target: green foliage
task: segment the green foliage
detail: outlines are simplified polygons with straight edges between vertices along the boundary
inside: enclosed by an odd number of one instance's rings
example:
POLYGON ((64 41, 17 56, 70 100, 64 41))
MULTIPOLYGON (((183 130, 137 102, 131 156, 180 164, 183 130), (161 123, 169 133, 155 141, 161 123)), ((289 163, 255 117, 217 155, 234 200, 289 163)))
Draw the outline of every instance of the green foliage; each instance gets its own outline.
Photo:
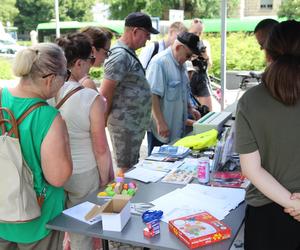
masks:
POLYGON ((15 22, 15 27, 16 25, 19 29, 20 34, 21 33, 28 32, 32 30, 35 30, 38 23, 45 22, 49 22, 54 16, 54 1, 50 0, 38 0, 40 1, 32 0, 17 0, 17 1, 16 5, 19 10, 20 14, 16 17, 15 22))
POLYGON ((100 82, 100 81, 103 77, 103 71, 104 73, 103 67, 99 68, 94 67, 92 68, 91 68, 89 73, 92 79, 96 82, 100 82))
POLYGON ((12 64, 11 63, 9 60, 0 58, 0 66, 1 64, 0 71, 0 79, 4 79, 9 80, 14 79, 14 78, 11 68, 12 68, 12 64))
MULTIPOLYGON (((263 70, 265 66, 264 52, 260 50, 259 46, 256 41, 253 34, 241 33, 229 33, 227 36, 227 49, 226 47, 227 70, 263 70)), ((220 76, 221 45, 221 41, 220 34, 206 34, 206 37, 204 38, 210 42, 213 65, 209 72, 218 77, 220 76)))
POLYGON ((12 24, 15 18, 18 14, 19 12, 17 8, 15 7, 16 1, 17 0, 1 0, 0 17, 0 23, 1 21, 3 25, 6 25, 7 20, 8 21, 12 24))
MULTIPOLYGON (((16 17, 15 21, 15 25, 18 26, 20 33, 28 32, 32 30, 35 30, 38 24, 44 22, 48 22, 55 18, 55 0, 17 0, 16 5, 19 10, 20 14, 16 17)), ((59 0, 60 21, 91 21, 92 19, 91 8, 94 4, 96 0, 59 0)))
POLYGON ((94 4, 95 4, 95 0, 60 0, 59 2, 60 10, 59 8, 60 16, 60 20, 63 21, 92 21, 92 14, 91 9, 94 4))
POLYGON ((280 6, 279 7, 278 13, 277 13, 279 17, 285 17, 289 19, 299 19, 300 15, 300 0, 283 0, 280 6))
MULTIPOLYGON (((163 0, 165 1, 157 0, 101 0, 110 6, 111 18, 114 19, 123 19, 131 12, 140 11, 144 11, 152 16, 157 16, 163 19, 167 19, 169 9, 183 9, 185 12, 185 18, 192 18, 196 17, 203 18, 216 18, 220 17, 220 9, 221 7, 220 0, 163 0)), ((234 10, 236 10, 239 2, 239 0, 228 0, 228 18, 236 14, 234 10)))

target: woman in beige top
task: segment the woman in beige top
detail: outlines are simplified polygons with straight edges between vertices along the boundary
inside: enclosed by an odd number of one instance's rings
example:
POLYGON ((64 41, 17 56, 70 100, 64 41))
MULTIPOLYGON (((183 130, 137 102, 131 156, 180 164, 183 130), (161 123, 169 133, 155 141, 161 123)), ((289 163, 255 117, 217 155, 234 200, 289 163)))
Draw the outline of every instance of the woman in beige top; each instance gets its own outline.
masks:
MULTIPOLYGON (((95 90, 88 88, 83 88, 74 94, 61 106, 60 111, 63 117, 66 122, 70 138, 71 153, 73 162, 73 173, 70 179, 64 187, 67 192, 67 207, 71 207, 79 203, 89 194, 99 189, 100 186, 105 186, 111 179, 112 175, 112 163, 111 156, 105 132, 104 109, 105 105, 103 100, 95 90)), ((57 39, 57 44, 63 48, 67 61, 68 67, 71 72, 70 78, 63 86, 58 93, 56 102, 58 102, 68 93, 74 89, 82 86, 79 81, 89 70, 95 59, 92 53, 92 49, 90 41, 86 35, 79 33, 74 33, 62 38, 57 39)), ((92 249, 92 238, 86 236, 70 233, 71 249, 83 249, 87 250, 92 249)))

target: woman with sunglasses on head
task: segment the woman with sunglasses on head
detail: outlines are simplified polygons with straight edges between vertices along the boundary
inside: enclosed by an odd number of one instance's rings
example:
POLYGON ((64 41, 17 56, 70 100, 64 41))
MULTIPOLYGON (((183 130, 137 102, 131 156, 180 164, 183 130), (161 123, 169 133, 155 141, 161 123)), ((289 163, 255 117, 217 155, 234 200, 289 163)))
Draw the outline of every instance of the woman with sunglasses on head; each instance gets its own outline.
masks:
MULTIPOLYGON (((1 98, 1 106, 10 109, 17 120, 27 110, 36 104, 41 102, 45 104, 35 109, 22 121, 18 127, 20 143, 23 157, 33 174, 34 186, 37 196, 42 196, 44 200, 41 206, 41 216, 33 220, 22 223, 6 223, 0 222, 0 250, 15 249, 27 250, 40 249, 44 249, 51 250, 62 249, 62 238, 59 232, 46 229, 46 224, 60 214, 64 208, 65 200, 64 190, 62 187, 72 174, 72 165, 67 128, 65 123, 57 110, 47 104, 46 100, 55 96, 60 87, 63 85, 66 75, 66 60, 63 51, 56 44, 42 43, 22 50, 17 53, 13 66, 13 71, 16 76, 20 78, 19 84, 13 88, 6 88, 2 89, 1 98)), ((2 113, 5 119, 6 114, 2 113)), ((5 204, 0 204, 0 206, 5 206, 5 204)), ((0 171, 1 175, 5 174, 0 171)))
MULTIPOLYGON (((109 57, 110 53, 111 53, 109 49, 110 49, 111 44, 112 34, 111 32, 105 29, 97 27, 91 26, 89 26, 82 29, 81 28, 81 33, 85 34, 86 35, 91 39, 92 45, 92 53, 95 58, 95 62, 91 65, 94 67, 101 67, 103 64, 106 58, 109 57)), ((81 81, 82 85, 86 87, 94 89, 98 91, 95 82, 90 78, 88 74, 82 78, 81 81)))
MULTIPOLYGON (((89 194, 99 189, 100 186, 105 186, 110 180, 110 172, 112 169, 112 163, 111 156, 105 132, 104 107, 103 100, 95 90, 88 88, 84 88, 71 95, 67 100, 60 108, 61 114, 66 122, 70 138, 70 142, 73 165, 73 173, 70 179, 64 187, 67 192, 67 207, 71 207, 79 203, 89 194)), ((71 91, 81 86, 79 80, 87 74, 92 64, 92 47, 89 39, 86 35, 79 33, 75 33, 56 40, 57 44, 62 47, 65 52, 68 67, 71 72, 70 78, 60 90, 57 96, 57 103, 65 97, 71 91)), ((83 249, 87 250, 92 249, 93 242, 91 237, 70 233, 71 247, 72 250, 79 249, 83 249)))

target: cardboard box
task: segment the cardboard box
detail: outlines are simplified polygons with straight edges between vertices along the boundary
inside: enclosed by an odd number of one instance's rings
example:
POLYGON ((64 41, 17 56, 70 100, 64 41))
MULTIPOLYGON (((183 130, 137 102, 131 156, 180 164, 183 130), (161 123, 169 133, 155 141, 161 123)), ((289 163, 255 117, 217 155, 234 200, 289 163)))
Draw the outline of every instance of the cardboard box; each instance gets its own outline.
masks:
POLYGON ((203 246, 217 242, 225 239, 230 238, 231 234, 230 228, 207 212, 204 212, 192 215, 183 217, 169 221, 169 230, 173 233, 191 249, 203 246))
POLYGON ((130 213, 130 201, 131 196, 119 195, 115 195, 112 199, 103 205, 100 212, 101 213, 103 230, 112 231, 116 231, 120 232, 127 223, 130 218, 131 214, 130 213))

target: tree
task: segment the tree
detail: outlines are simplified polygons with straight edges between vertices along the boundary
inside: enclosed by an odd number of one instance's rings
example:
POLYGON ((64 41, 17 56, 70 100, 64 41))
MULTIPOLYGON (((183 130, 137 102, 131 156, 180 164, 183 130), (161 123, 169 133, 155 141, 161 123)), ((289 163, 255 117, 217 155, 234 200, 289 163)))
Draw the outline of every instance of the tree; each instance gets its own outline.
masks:
POLYGON ((16 4, 16 0, 3 0, 1 1, 0 16, 0 23, 1 21, 4 26, 7 22, 13 23, 13 22, 19 11, 18 10, 15 5, 16 4))
MULTIPOLYGON (((22 33, 27 33, 36 28, 38 24, 44 22, 48 22, 55 18, 55 4, 54 0, 17 0, 17 7, 20 13, 15 20, 15 25, 19 27, 19 31, 22 33)), ((60 0, 59 3, 60 21, 66 21, 70 20, 75 21, 88 21, 92 20, 91 8, 95 1, 96 0, 60 0)))
POLYGON ((91 10, 93 5, 95 4, 95 0, 60 0, 59 2, 60 8, 59 13, 60 11, 60 20, 63 21, 71 21, 69 20, 76 21, 92 21, 93 18, 91 10))
MULTIPOLYGON (((110 6, 111 18, 114 19, 123 19, 131 12, 140 11, 144 11, 152 16, 157 16, 162 19, 166 19, 168 18, 167 14, 169 9, 183 9, 185 12, 185 18, 192 18, 196 17, 203 18, 220 18, 220 7, 221 5, 220 0, 166 0, 162 1, 158 0, 101 0, 110 6)), ((228 0, 228 15, 230 16, 238 6, 239 0, 228 0)))
POLYGON ((20 14, 16 17, 15 21, 15 25, 19 27, 19 32, 22 33, 30 32, 31 30, 35 30, 38 23, 51 21, 50 20, 53 18, 54 14, 54 1, 50 0, 38 0, 40 1, 32 0, 17 0, 17 4, 16 5, 19 10, 20 14))
POLYGON ((277 14, 278 14, 279 17, 285 17, 289 19, 298 19, 300 16, 300 0, 283 0, 280 6, 279 5, 279 10, 277 14))

